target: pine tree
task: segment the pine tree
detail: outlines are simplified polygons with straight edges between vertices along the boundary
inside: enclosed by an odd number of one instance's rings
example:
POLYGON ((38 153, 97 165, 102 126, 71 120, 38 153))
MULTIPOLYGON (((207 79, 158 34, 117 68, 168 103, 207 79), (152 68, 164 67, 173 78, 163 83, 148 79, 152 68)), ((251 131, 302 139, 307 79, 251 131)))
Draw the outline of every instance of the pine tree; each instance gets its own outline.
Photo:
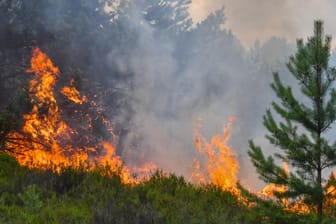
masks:
POLYGON ((287 192, 274 194, 279 198, 287 198, 294 201, 300 198, 317 214, 318 223, 322 223, 325 201, 334 195, 326 189, 335 184, 335 179, 330 171, 336 164, 336 142, 331 143, 331 139, 327 138, 326 134, 336 119, 336 92, 335 88, 336 69, 329 66, 331 36, 324 36, 322 21, 315 21, 314 28, 314 35, 308 39, 305 44, 301 38, 297 42, 297 52, 291 56, 287 65, 289 71, 298 82, 302 96, 294 95, 291 86, 284 85, 278 73, 274 73, 274 80, 271 86, 279 100, 271 103, 273 110, 268 110, 263 118, 263 123, 269 132, 266 137, 269 141, 279 152, 265 158, 261 148, 250 141, 249 155, 261 179, 267 183, 272 183, 287 186, 287 192), (277 165, 277 161, 287 162, 291 169, 288 174, 281 166, 277 165), (272 112, 276 112, 282 119, 274 119, 272 112))

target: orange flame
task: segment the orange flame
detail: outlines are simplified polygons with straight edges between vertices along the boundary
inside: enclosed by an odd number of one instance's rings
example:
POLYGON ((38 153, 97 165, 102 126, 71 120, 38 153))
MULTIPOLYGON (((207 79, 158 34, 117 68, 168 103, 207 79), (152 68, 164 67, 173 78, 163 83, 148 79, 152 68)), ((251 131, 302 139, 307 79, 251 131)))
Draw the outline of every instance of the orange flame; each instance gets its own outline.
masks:
POLYGON ((195 145, 199 153, 205 155, 205 162, 206 166, 202 171, 201 162, 195 159, 194 166, 194 170, 192 174, 192 181, 199 184, 204 184, 211 183, 222 188, 224 190, 228 190, 232 191, 237 192, 237 174, 239 167, 236 154, 227 144, 230 138, 231 134, 232 124, 235 117, 230 117, 229 122, 227 126, 223 131, 223 135, 217 135, 213 137, 209 142, 201 135, 200 131, 200 127, 198 127, 195 133, 194 139, 195 145))
MULTIPOLYGON (((12 140, 7 142, 7 147, 14 149, 13 154, 21 165, 41 169, 51 168, 59 173, 63 167, 78 167, 87 162, 93 162, 94 165, 108 165, 111 169, 111 171, 119 174, 123 183, 137 183, 136 179, 132 177, 130 170, 124 166, 120 157, 116 155, 116 151, 113 145, 107 142, 103 142, 95 147, 91 147, 85 146, 81 147, 75 146, 71 140, 71 136, 79 134, 62 120, 58 105, 54 93, 54 89, 57 77, 60 73, 59 69, 55 67, 49 57, 38 48, 34 48, 31 63, 31 68, 26 71, 36 74, 30 82, 29 94, 33 107, 31 112, 23 116, 24 122, 22 131, 13 133, 8 137, 12 140)), ((81 96, 77 89, 73 85, 73 80, 70 87, 64 87, 61 91, 62 94, 74 103, 81 104, 87 100, 86 96, 81 96)), ((88 117, 88 129, 90 125, 91 118, 88 117)), ((106 120, 102 121, 107 124, 106 120)))
MULTIPOLYGON (((263 188, 261 192, 260 191, 261 196, 268 198, 273 198, 275 197, 275 193, 283 193, 287 192, 288 188, 284 185, 279 185, 272 183, 270 183, 263 188)), ((289 168, 287 163, 285 162, 283 162, 282 165, 287 175, 289 175, 289 168)), ((288 199, 282 199, 281 202, 286 206, 290 205, 288 199)))
MULTIPOLYGON (((75 146, 71 141, 71 136, 78 134, 76 130, 72 129, 67 123, 62 120, 57 101, 54 92, 55 85, 60 72, 58 68, 54 66, 49 57, 38 48, 33 49, 33 56, 31 60, 31 67, 26 71, 35 74, 34 78, 30 82, 29 94, 31 102, 33 106, 31 112, 23 116, 24 121, 22 131, 12 133, 7 143, 7 147, 14 150, 12 153, 21 165, 33 168, 45 169, 50 168, 59 173, 63 167, 78 167, 87 162, 91 162, 95 166, 102 166, 107 165, 111 168, 111 172, 119 174, 120 178, 123 183, 132 184, 138 183, 142 180, 134 177, 131 173, 136 173, 140 178, 144 179, 149 178, 149 173, 157 169, 156 165, 152 163, 148 163, 141 167, 135 167, 131 169, 125 166, 121 158, 116 153, 115 146, 111 143, 103 141, 95 147, 84 146, 82 147, 75 146)), ((234 118, 230 117, 228 125, 223 131, 223 135, 217 135, 213 137, 208 142, 201 134, 199 126, 195 131, 194 140, 195 145, 199 153, 204 156, 202 161, 195 159, 194 164, 194 170, 192 173, 192 182, 199 184, 206 184, 211 183, 227 191, 231 191, 239 196, 239 191, 236 186, 239 167, 236 154, 227 144, 231 136, 232 125, 234 118)), ((61 93, 70 101, 77 104, 82 104, 88 100, 86 96, 82 96, 74 85, 73 80, 71 80, 70 85, 62 88, 61 93)), ((287 192, 287 187, 270 184, 265 187, 261 193, 262 197, 273 198, 275 192, 287 192)), ((310 210, 303 202, 299 200, 294 203, 290 203, 286 198, 283 202, 288 210, 305 213, 310 210)), ((86 114, 88 122, 88 128, 92 128, 90 123, 93 118, 86 114)), ((328 189, 328 193, 334 192, 336 187, 332 186, 328 189)), ((283 164, 287 174, 289 174, 288 164, 283 164)), ((103 118, 103 123, 109 126, 109 121, 103 118)), ((96 105, 93 101, 91 105, 96 105)))
MULTIPOLYGON (((327 190, 327 194, 333 195, 336 196, 336 187, 332 185, 333 186, 330 186, 327 190)), ((333 171, 332 174, 332 176, 335 180, 336 178, 336 171, 333 171)), ((335 202, 336 204, 336 199, 335 202)))
POLYGON ((21 165, 25 165, 31 167, 47 167, 52 164, 57 166, 56 170, 60 170, 60 165, 65 166, 69 166, 74 164, 78 165, 79 162, 88 159, 87 154, 81 152, 73 155, 65 156, 66 151, 72 151, 66 145, 65 147, 59 144, 58 138, 67 138, 73 131, 66 123, 62 121, 59 113, 59 109, 53 92, 56 80, 56 76, 59 75, 59 69, 55 67, 47 55, 41 52, 39 48, 33 49, 33 56, 31 60, 31 68, 27 70, 28 72, 35 73, 35 77, 30 81, 30 86, 29 90, 31 103, 33 104, 32 112, 23 116, 24 120, 24 124, 22 129, 22 133, 14 133, 9 137, 12 139, 16 139, 16 141, 8 143, 8 146, 15 149, 14 155, 18 160, 21 165))
POLYGON ((71 79, 70 84, 70 86, 65 86, 61 91, 62 94, 68 98, 68 99, 77 104, 82 104, 87 101, 87 100, 86 96, 81 96, 78 90, 73 86, 75 80, 71 79))
MULTIPOLYGON (((302 214, 308 213, 310 210, 308 206, 300 199, 293 201, 288 200, 290 199, 284 198, 280 200, 283 205, 284 205, 285 209, 286 210, 302 214)), ((259 194, 261 197, 270 199, 274 200, 275 198, 275 193, 284 193, 288 191, 288 187, 284 185, 278 185, 273 183, 269 183, 271 184, 266 185, 263 189, 259 194)), ((290 173, 289 167, 286 162, 282 162, 282 166, 288 176, 290 173)))

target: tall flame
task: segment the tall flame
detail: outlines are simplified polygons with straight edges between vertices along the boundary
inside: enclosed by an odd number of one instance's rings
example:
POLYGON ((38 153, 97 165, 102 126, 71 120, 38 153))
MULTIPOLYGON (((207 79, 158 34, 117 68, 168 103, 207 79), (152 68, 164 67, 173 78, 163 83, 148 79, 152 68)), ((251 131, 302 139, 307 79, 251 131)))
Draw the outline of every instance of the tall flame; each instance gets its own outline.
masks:
MULTIPOLYGON (((70 127, 62 118, 58 104, 55 95, 55 85, 60 74, 60 70, 53 64, 49 57, 38 48, 34 48, 31 63, 31 67, 26 71, 35 75, 30 82, 29 94, 31 102, 33 106, 30 113, 23 115, 23 123, 22 130, 11 134, 7 143, 7 147, 14 150, 11 153, 18 161, 21 165, 33 168, 45 169, 50 168, 59 173, 63 167, 78 167, 87 162, 92 162, 90 169, 97 165, 100 166, 108 165, 111 172, 119 174, 122 182, 128 184, 139 183, 144 178, 149 178, 149 173, 158 168, 154 163, 148 163, 141 167, 135 167, 129 168, 124 165, 122 159, 116 154, 116 150, 113 143, 103 141, 94 146, 78 146, 82 144, 74 144, 72 137, 79 134, 76 130, 70 127), (140 178, 136 178, 131 174, 135 173, 140 178)), ((230 191, 236 194, 243 201, 237 188, 237 175, 239 168, 236 153, 227 145, 231 135, 232 124, 235 117, 230 117, 228 124, 223 130, 223 134, 213 136, 210 141, 203 137, 200 130, 200 124, 197 128, 194 135, 194 141, 196 148, 201 155, 200 159, 195 159, 193 164, 192 181, 197 184, 207 184, 211 183, 221 188, 226 191, 230 191)), ((74 84, 74 80, 70 80, 70 85, 62 88, 60 92, 71 102, 81 105, 89 102, 87 96, 82 96, 76 88, 74 84)), ((269 184, 259 194, 261 197, 274 199, 274 192, 284 193, 288 190, 286 186, 281 185, 269 184)), ((309 208, 300 200, 291 202, 287 199, 283 199, 282 202, 287 210, 303 213, 309 212, 309 208)), ((327 190, 328 195, 336 196, 336 191, 334 186, 330 186, 327 190)), ((92 118, 87 113, 87 128, 92 128, 92 118)), ((289 174, 288 164, 284 163, 283 167, 286 173, 289 174)), ((102 120, 103 124, 110 126, 109 121, 104 118, 102 120)), ((114 136, 111 127, 109 127, 113 139, 114 136)), ((336 204, 336 199, 332 199, 331 203, 336 204)), ((90 102, 94 106, 96 106, 95 102, 90 102)), ((336 180, 336 171, 334 174, 336 180)))
POLYGON ((196 159, 194 163, 194 170, 192 174, 192 181, 199 184, 204 184, 211 183, 217 186, 222 188, 224 190, 237 191, 236 185, 237 181, 237 175, 239 166, 236 153, 228 146, 228 142, 231 136, 232 122, 233 124, 234 117, 230 117, 228 125, 223 129, 223 135, 216 135, 212 137, 210 141, 207 141, 206 138, 201 135, 200 131, 200 127, 196 128, 194 139, 195 145, 198 151, 201 155, 205 155, 205 168, 202 169, 202 163, 196 159))
POLYGON ((50 58, 38 48, 33 49, 33 56, 31 60, 31 68, 26 71, 36 75, 30 82, 29 95, 33 107, 31 112, 23 116, 24 122, 22 132, 17 132, 12 134, 11 139, 17 139, 16 141, 8 143, 8 146, 15 149, 14 155, 18 160, 21 165, 25 165, 31 167, 47 167, 53 165, 58 171, 61 166, 80 165, 77 163, 88 159, 88 155, 81 150, 75 154, 70 152, 74 150, 67 145, 61 145, 59 139, 68 139, 69 135, 74 132, 61 118, 58 105, 53 91, 56 83, 56 79, 60 72, 58 68, 54 66, 50 58))
MULTIPOLYGON (((64 167, 77 167, 87 162, 93 162, 92 165, 110 165, 112 172, 118 172, 121 178, 124 183, 137 183, 136 179, 132 177, 130 170, 124 165, 120 157, 116 155, 116 151, 112 143, 102 142, 94 147, 84 146, 79 146, 73 143, 72 138, 74 135, 78 135, 77 131, 71 128, 67 123, 62 120, 55 94, 55 84, 60 73, 59 69, 55 67, 49 57, 38 48, 34 48, 31 63, 31 68, 26 71, 36 74, 30 82, 29 94, 31 102, 33 106, 31 112, 23 116, 24 122, 22 131, 13 133, 9 136, 12 140, 7 143, 7 147, 14 149, 12 153, 16 158, 20 164, 32 168, 38 168, 42 169, 51 168, 58 172, 64 167)), ((84 104, 87 100, 86 96, 81 96, 71 80, 71 86, 62 88, 61 93, 71 101, 77 104, 84 104)), ((88 117, 88 128, 90 128, 91 118, 88 117)), ((107 121, 103 120, 104 124, 107 121)))

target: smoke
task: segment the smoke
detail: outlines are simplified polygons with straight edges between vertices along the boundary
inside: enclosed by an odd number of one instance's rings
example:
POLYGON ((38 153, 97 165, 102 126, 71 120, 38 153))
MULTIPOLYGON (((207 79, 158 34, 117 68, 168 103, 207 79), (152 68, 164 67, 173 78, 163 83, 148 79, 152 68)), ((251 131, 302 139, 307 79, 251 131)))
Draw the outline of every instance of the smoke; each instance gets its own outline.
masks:
MULTIPOLYGON (((189 4, 189 0, 181 1, 142 1, 121 1, 116 4, 108 5, 109 1, 51 1, 47 4, 34 8, 29 2, 21 3, 31 6, 39 23, 30 24, 28 18, 19 20, 17 28, 25 24, 32 33, 62 69, 65 75, 72 76, 73 71, 65 68, 69 66, 81 68, 79 74, 83 79, 82 93, 89 96, 97 94, 99 107, 103 108, 115 127, 115 133, 119 135, 118 152, 128 165, 151 161, 157 164, 161 169, 189 177, 192 167, 192 162, 197 153, 193 141, 193 133, 197 125, 198 117, 202 118, 202 134, 208 138, 216 134, 221 133, 231 115, 235 116, 230 146, 237 153, 240 164, 239 179, 253 188, 258 187, 257 177, 247 155, 248 139, 255 139, 258 144, 269 148, 264 137, 266 131, 262 124, 262 117, 274 97, 269 85, 272 80, 272 73, 278 71, 285 82, 294 83, 288 76, 285 65, 289 55, 294 51, 293 39, 308 36, 299 34, 306 32, 310 34, 316 14, 307 15, 315 9, 322 9, 326 6, 318 6, 316 1, 257 1, 246 4, 236 1, 193 1, 190 8, 191 16, 186 8, 189 4), (48 38, 40 38, 41 20, 48 38), (219 10, 211 14, 207 13, 221 7, 225 6, 224 10, 219 10), (194 19, 198 17, 197 23, 191 24, 190 16, 194 19), (303 10, 299 3, 306 4, 303 10), (196 11, 198 2, 202 6, 196 11), (262 41, 254 43, 257 38, 262 41)), ((325 18, 327 32, 332 31, 327 22, 334 16, 328 12, 325 18)), ((325 0, 328 7, 335 3, 325 0)))
MULTIPOLYGON (((126 6, 118 6, 113 13, 113 18, 117 18, 110 25, 96 19, 85 24, 78 21, 82 33, 93 32, 92 37, 78 36, 68 41, 66 45, 67 64, 74 63, 79 60, 81 65, 89 79, 106 89, 112 89, 113 94, 109 97, 100 98, 100 105, 108 112, 110 120, 117 124, 116 133, 120 135, 119 152, 128 165, 139 165, 143 162, 154 162, 162 170, 190 177, 193 161, 197 153, 193 140, 193 133, 196 128, 198 117, 202 118, 202 134, 208 138, 223 131, 231 115, 235 117, 230 145, 237 154, 240 165, 239 179, 253 188, 258 185, 257 176, 251 174, 252 166, 247 155, 248 139, 256 139, 261 145, 268 146, 264 139, 265 130, 262 124, 262 116, 273 98, 269 85, 272 79, 272 72, 277 70, 284 71, 284 62, 294 47, 284 39, 273 38, 260 44, 256 44, 250 51, 246 50, 239 37, 235 35, 225 26, 230 19, 224 10, 218 10, 190 28, 190 21, 188 15, 183 14, 183 2, 180 7, 172 5, 174 1, 167 1, 166 5, 159 1, 145 2, 140 1, 126 6), (122 135, 119 130, 124 130, 122 135)), ((42 16, 52 25, 53 32, 59 34, 64 31, 64 24, 60 21, 68 19, 60 16, 72 3, 58 4, 56 9, 48 7, 42 16)), ((87 10, 95 11, 97 4, 88 3, 81 6, 87 10)), ((63 42, 57 46, 65 46, 63 42)), ((73 20, 79 20, 76 16, 73 20)))
MULTIPOLYGON (((229 30, 221 28, 225 18, 221 10, 211 15, 191 30, 176 36, 167 36, 164 30, 159 32, 149 22, 145 20, 140 12, 135 9, 130 17, 129 26, 136 27, 136 40, 132 48, 122 57, 119 52, 112 48, 107 58, 109 64, 113 64, 117 70, 133 73, 132 86, 128 98, 133 111, 132 118, 128 125, 128 133, 123 142, 123 156, 129 164, 142 160, 155 162, 161 169, 190 177, 192 162, 197 153, 193 142, 193 133, 197 125, 198 117, 202 118, 202 133, 209 138, 214 135, 220 133, 231 115, 235 116, 232 135, 231 146, 238 156, 241 165, 240 179, 254 188, 258 183, 256 175, 251 175, 252 166, 247 155, 249 139, 257 139, 262 145, 265 131, 262 125, 262 116, 271 103, 272 95, 269 86, 272 79, 272 72, 278 70, 285 70, 284 62, 293 49, 292 45, 288 44, 285 39, 273 38, 261 45, 257 45, 248 52, 242 45, 239 39, 232 34, 229 30)), ((124 120, 122 112, 119 120, 124 120)))
POLYGON ((326 23, 329 21, 335 21, 336 17, 333 9, 336 7, 336 2, 331 0, 311 0, 307 1, 301 0, 292 1, 288 0, 283 1, 271 0, 253 0, 248 2, 240 0, 194 0, 190 8, 191 17, 196 21, 202 20, 208 13, 224 6, 228 20, 225 27, 232 30, 242 42, 245 47, 252 47, 256 39, 264 41, 273 36, 284 37, 288 39, 292 42, 299 37, 304 37, 310 34, 312 25, 314 20, 319 19, 326 21, 325 28, 329 34, 335 35, 336 29, 332 23, 326 23))

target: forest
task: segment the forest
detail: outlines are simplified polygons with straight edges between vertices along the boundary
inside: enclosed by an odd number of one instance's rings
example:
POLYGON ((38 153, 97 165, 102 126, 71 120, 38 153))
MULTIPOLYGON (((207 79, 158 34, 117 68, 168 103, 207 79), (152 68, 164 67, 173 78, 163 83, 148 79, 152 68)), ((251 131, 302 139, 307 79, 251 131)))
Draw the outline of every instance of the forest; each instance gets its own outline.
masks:
POLYGON ((336 119, 336 94, 333 83, 336 78, 335 55, 331 48, 329 36, 324 34, 323 21, 315 20, 313 35, 307 39, 299 39, 296 46, 283 38, 275 37, 246 49, 231 31, 223 26, 226 22, 225 8, 218 9, 196 24, 191 18, 188 9, 192 0, 72 0, 45 1, 1 0, 0 8, 0 223, 252 223, 336 223, 336 179, 332 171, 336 163, 336 150, 331 131, 326 134, 336 119))

